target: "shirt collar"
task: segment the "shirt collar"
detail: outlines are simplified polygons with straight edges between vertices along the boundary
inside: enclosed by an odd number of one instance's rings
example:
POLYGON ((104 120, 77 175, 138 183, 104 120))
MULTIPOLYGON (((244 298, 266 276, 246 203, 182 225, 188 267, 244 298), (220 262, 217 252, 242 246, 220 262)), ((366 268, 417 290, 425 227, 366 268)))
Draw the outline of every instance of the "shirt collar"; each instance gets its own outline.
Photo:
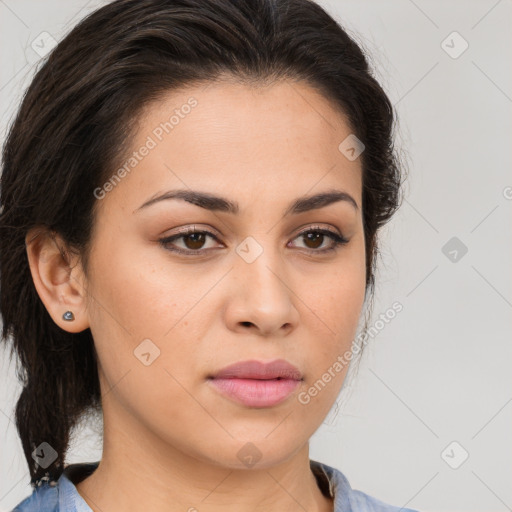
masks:
MULTIPOLYGON (((361 512, 378 510, 384 512, 393 512, 399 509, 386 504, 361 492, 352 489, 347 479, 342 472, 335 468, 315 460, 310 460, 310 467, 323 494, 332 498, 334 505, 334 512, 350 512, 354 510, 361 512)), ((78 492, 75 485, 95 471, 100 461, 87 463, 76 463, 66 466, 58 481, 59 493, 59 511, 74 512, 93 512, 87 503, 78 492)), ((409 509, 402 508, 400 512, 416 512, 409 509)))

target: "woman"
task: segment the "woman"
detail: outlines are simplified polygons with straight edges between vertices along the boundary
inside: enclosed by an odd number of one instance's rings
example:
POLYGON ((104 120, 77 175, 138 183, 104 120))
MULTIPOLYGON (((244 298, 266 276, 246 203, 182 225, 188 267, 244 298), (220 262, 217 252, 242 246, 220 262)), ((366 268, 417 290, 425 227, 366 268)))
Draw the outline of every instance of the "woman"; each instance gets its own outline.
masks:
POLYGON ((350 364, 359 319, 373 292, 378 229, 390 219, 399 205, 401 174, 392 140, 394 112, 387 96, 371 74, 362 50, 320 6, 308 0, 116 0, 86 17, 59 43, 34 78, 10 130, 3 152, 2 206, 1 305, 4 338, 11 337, 22 366, 23 389, 16 407, 16 422, 31 475, 33 493, 18 505, 15 511, 220 511, 392 511, 396 508, 353 488, 341 471, 309 458, 308 442, 335 402, 350 364), (71 430, 86 413, 103 414, 103 457, 96 463, 64 465, 71 430))

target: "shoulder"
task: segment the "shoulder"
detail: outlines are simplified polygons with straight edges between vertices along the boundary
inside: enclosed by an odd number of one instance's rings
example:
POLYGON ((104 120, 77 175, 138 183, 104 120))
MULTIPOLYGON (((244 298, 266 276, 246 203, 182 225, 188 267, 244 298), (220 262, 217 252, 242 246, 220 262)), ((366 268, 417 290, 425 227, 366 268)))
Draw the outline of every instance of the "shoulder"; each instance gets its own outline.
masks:
POLYGON ((59 493, 58 484, 52 486, 47 483, 43 483, 42 485, 33 489, 32 494, 21 501, 11 512, 55 512, 59 511, 59 493))
POLYGON ((352 490, 351 497, 351 504, 354 510, 362 510, 370 512, 418 512, 417 510, 395 506, 385 503, 380 500, 361 491, 357 490, 352 490))
POLYGON ((34 488, 31 495, 21 501, 11 512, 92 512, 90 508, 77 491, 74 482, 78 482, 90 474, 97 468, 99 461, 92 463, 77 463, 66 466, 62 474, 56 482, 41 481, 39 486, 34 488))
POLYGON ((334 502, 334 512, 350 512, 354 511, 363 512, 419 512, 416 510, 390 505, 359 490, 353 489, 345 475, 339 470, 326 464, 316 461, 311 460, 310 463, 312 469, 315 474, 324 473, 329 483, 329 490, 334 502))

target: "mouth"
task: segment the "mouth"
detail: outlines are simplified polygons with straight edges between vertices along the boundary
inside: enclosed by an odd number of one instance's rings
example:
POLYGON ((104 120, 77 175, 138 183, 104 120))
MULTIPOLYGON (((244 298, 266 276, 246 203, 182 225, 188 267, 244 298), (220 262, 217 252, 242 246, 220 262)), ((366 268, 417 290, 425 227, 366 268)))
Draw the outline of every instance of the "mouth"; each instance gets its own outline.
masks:
POLYGON ((286 378, 262 379, 251 379, 233 377, 229 378, 213 378, 208 380, 210 385, 225 397, 248 407, 263 408, 275 406, 288 398, 296 389, 300 385, 301 380, 290 379, 286 378))
POLYGON ((296 380, 302 380, 303 376, 297 367, 283 359, 279 359, 269 362, 265 362, 254 360, 243 361, 235 363, 224 368, 213 375, 208 378, 237 378, 261 380, 285 379, 296 380))
POLYGON ((281 359, 266 363, 253 360, 236 363, 225 368, 213 375, 208 376, 208 383, 223 396, 237 403, 249 407, 262 408, 275 406, 288 398, 300 385, 303 380, 303 376, 297 367, 285 360, 281 359))

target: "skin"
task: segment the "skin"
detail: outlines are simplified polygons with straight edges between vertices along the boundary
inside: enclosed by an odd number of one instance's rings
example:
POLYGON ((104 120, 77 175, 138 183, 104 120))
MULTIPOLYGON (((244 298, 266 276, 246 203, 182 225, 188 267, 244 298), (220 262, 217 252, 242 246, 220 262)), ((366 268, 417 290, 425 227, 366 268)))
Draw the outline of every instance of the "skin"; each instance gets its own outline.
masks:
POLYGON ((221 512, 333 511, 333 502, 322 494, 309 467, 309 440, 330 410, 342 386, 347 366, 307 404, 299 403, 298 394, 311 387, 345 350, 350 350, 364 302, 365 282, 365 259, 360 158, 350 162, 337 147, 352 132, 343 116, 331 103, 306 83, 282 80, 269 86, 247 86, 227 80, 168 93, 160 102, 151 104, 140 119, 132 150, 140 148, 154 129, 192 96, 199 102, 98 204, 89 272, 86 276, 77 258, 60 256, 61 240, 42 236, 26 247, 36 289, 56 324, 71 333, 90 328, 98 355, 104 418, 103 456, 97 470, 76 487, 94 512, 135 510, 221 512), (229 400, 209 385, 207 376, 236 361, 255 359, 266 361, 284 358, 299 368, 304 378, 297 390, 281 404, 265 408, 248 407, 229 400), (178 188, 214 193, 240 203, 240 213, 213 212, 182 200, 165 200, 138 211, 134 211, 155 194, 178 188), (283 218, 283 211, 297 198, 331 189, 343 190, 355 198, 358 210, 345 200, 324 207, 283 218), (218 235, 218 241, 208 236, 201 243, 185 237, 174 241, 174 247, 185 249, 214 249, 202 256, 182 256, 158 244, 158 239, 178 233, 177 228, 195 225, 218 235), (316 225, 344 235, 349 242, 328 253, 319 252, 334 245, 329 236, 311 243, 298 233, 316 225), (138 345, 148 337, 160 349, 160 355, 147 367, 133 354, 138 345), (250 265, 237 253, 236 248, 250 235, 264 250, 250 265), (236 455, 250 441, 262 455, 258 463, 249 469, 236 455), (69 309, 76 315, 73 322, 63 321, 62 314, 69 309))

